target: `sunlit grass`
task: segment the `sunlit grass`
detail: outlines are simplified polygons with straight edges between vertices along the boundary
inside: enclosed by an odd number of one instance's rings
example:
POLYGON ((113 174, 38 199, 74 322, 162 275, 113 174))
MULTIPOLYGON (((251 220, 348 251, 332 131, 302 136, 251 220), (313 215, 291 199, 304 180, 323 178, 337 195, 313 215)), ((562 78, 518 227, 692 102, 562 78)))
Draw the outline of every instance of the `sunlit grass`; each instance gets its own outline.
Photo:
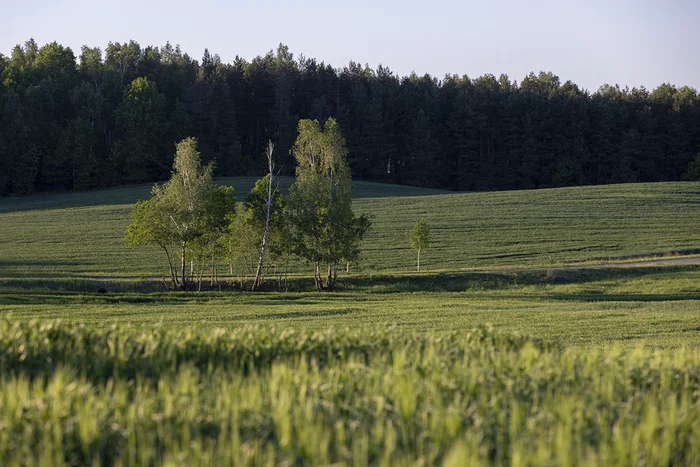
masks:
POLYGON ((394 329, 382 330, 365 329, 322 331, 287 330, 282 327, 206 332, 193 328, 143 330, 119 327, 102 330, 49 323, 0 322, 0 460, 3 465, 48 464, 180 465, 347 464, 546 465, 694 465, 700 462, 700 350, 653 351, 640 348, 566 349, 541 341, 482 328, 433 336, 394 329))

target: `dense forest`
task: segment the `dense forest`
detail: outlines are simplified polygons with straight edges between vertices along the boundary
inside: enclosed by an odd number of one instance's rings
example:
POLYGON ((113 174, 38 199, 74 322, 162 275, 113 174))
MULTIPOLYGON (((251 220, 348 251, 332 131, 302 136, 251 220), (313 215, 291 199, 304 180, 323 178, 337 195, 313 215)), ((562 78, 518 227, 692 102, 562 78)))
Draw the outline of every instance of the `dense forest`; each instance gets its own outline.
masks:
POLYGON ((304 56, 294 57, 286 45, 249 61, 237 57, 229 65, 206 49, 200 62, 170 45, 141 47, 137 42, 109 43, 105 49, 83 46, 78 58, 71 49, 54 42, 40 47, 31 39, 0 60, 0 195, 84 189, 168 179, 177 142, 188 136, 197 137, 204 162, 216 160, 216 175, 264 174, 264 152, 269 138, 276 144, 278 164, 284 173, 293 174, 295 163, 289 151, 295 139, 298 120, 309 118, 323 121, 332 116, 339 122, 349 150, 348 160, 353 178, 463 190, 491 190, 642 181, 675 180, 700 177, 700 163, 694 161, 700 150, 700 98, 695 89, 664 84, 652 91, 604 85, 593 94, 548 72, 531 73, 518 83, 507 76, 447 76, 440 80, 430 75, 399 77, 383 66, 374 69, 352 62, 340 69, 304 56))

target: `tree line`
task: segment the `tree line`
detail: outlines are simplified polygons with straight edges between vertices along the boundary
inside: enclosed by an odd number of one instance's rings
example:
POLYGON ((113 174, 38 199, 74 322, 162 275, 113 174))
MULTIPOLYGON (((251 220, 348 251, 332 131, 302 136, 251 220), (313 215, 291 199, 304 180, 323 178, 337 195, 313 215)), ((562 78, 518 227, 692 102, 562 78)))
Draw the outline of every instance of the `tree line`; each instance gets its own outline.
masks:
POLYGON ((346 142, 336 121, 329 117, 322 128, 317 120, 300 120, 292 154, 296 161, 296 179, 286 199, 278 189, 274 158, 274 143, 268 142, 267 154, 268 174, 257 182, 243 203, 236 205, 234 188, 215 184, 213 180, 214 161, 203 165, 197 139, 189 137, 177 144, 171 176, 167 182, 154 185, 151 199, 137 202, 133 210, 133 220, 127 229, 126 241, 131 248, 150 244, 159 247, 167 258, 171 288, 185 290, 202 287, 205 269, 209 269, 210 285, 215 288, 218 282, 217 266, 227 261, 233 276, 233 264, 243 262, 254 275, 252 290, 260 288, 267 271, 282 264, 286 267, 292 258, 298 258, 313 266, 316 290, 333 290, 338 273, 338 264, 356 262, 360 254, 360 243, 371 225, 367 215, 357 215, 352 211, 351 180, 347 159, 346 142))
POLYGON ((505 75, 476 77, 449 75, 440 80, 429 75, 399 77, 383 65, 375 69, 352 62, 340 69, 304 56, 295 57, 285 45, 249 61, 237 57, 229 64, 207 50, 199 61, 171 45, 141 47, 136 41, 109 43, 105 49, 83 46, 77 58, 71 49, 54 42, 39 47, 33 39, 15 47, 8 58, 0 54, 0 195, 85 189, 168 179, 175 143, 190 135, 196 137, 204 164, 216 160, 213 176, 258 174, 265 169, 264 155, 269 139, 275 144, 280 174, 292 175, 296 166, 292 152, 299 120, 309 119, 324 122, 331 116, 344 128, 349 169, 353 178, 461 190, 521 189, 573 185, 700 178, 700 98, 695 89, 664 84, 653 90, 605 85, 592 93, 549 72, 530 73, 519 83, 505 75))

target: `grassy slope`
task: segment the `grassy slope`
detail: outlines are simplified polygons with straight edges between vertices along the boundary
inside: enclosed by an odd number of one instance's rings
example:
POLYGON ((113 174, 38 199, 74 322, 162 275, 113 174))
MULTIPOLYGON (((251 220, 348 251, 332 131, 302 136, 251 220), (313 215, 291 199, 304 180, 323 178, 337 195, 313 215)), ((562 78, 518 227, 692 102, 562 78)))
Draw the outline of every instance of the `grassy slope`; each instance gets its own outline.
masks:
MULTIPOLYGON (((700 268, 693 266, 599 273, 581 270, 555 282, 506 274, 487 276, 466 273, 438 276, 385 275, 376 272, 393 268, 404 272, 413 267, 414 253, 406 247, 406 232, 417 218, 424 217, 433 227, 434 244, 423 258, 429 268, 504 267, 592 260, 608 256, 643 255, 696 248, 699 213, 696 200, 698 183, 645 184, 513 192, 416 196, 431 192, 414 188, 357 183, 356 209, 376 216, 360 267, 371 274, 344 279, 344 292, 328 295, 305 293, 252 295, 245 293, 202 294, 120 293, 117 285, 107 286, 114 292, 102 297, 74 290, 94 291, 96 283, 71 280, 72 275, 144 274, 163 273, 159 251, 125 249, 122 239, 132 201, 148 194, 148 187, 130 187, 83 194, 7 199, 0 202, 0 313, 23 318, 61 319, 107 326, 115 321, 149 324, 162 322, 175 327, 186 325, 233 328, 250 323, 301 328, 353 327, 360 323, 381 327, 393 325, 420 331, 466 330, 483 323, 554 340, 565 345, 580 345, 640 342, 655 346, 695 345, 700 339, 698 323, 700 268)), ((252 184, 253 179, 234 179, 240 193, 252 184)))
MULTIPOLYGON (((85 192, 69 193, 53 195, 37 195, 21 197, 10 197, 0 198, 0 213, 38 210, 72 208, 93 206, 133 204, 135 201, 150 198, 152 184, 144 184, 85 192)), ((448 193, 443 190, 379 183, 354 181, 353 190, 354 198, 420 196, 441 194, 448 193)), ((243 199, 247 193, 251 191, 257 179, 256 177, 224 177, 215 179, 217 183, 234 187, 239 200, 243 199)), ((290 177, 280 177, 280 189, 287 193, 294 179, 290 177)))
MULTIPOLYGON (((163 272, 161 252, 156 249, 129 250, 123 240, 126 227, 130 221, 131 206, 135 201, 150 197, 150 185, 141 185, 90 192, 71 194, 33 196, 18 198, 0 198, 0 274, 61 275, 83 274, 94 275, 117 274, 159 274, 163 272)), ((357 199, 367 198, 403 200, 409 197, 446 193, 440 190, 357 181, 354 185, 354 194, 357 199)), ((242 199, 253 187, 256 178, 248 177, 218 179, 219 183, 235 186, 238 199, 242 199)), ((292 180, 286 177, 281 184, 282 189, 287 190, 292 180)), ((381 221, 377 224, 381 230, 381 221)))
MULTIPOLYGON (((374 215, 373 228, 365 245, 363 259, 354 271, 411 270, 415 253, 408 248, 407 231, 421 217, 432 226, 433 244, 423 255, 423 264, 430 269, 488 268, 580 262, 599 259, 695 250, 700 243, 697 226, 700 222, 699 183, 659 183, 487 193, 434 194, 436 190, 367 183, 355 183, 355 210, 374 215)), ((148 196, 149 186, 140 186, 87 193, 7 199, 0 200, 0 275, 53 275, 164 274, 163 262, 159 250, 128 250, 123 243, 124 230, 130 219, 130 203, 148 196)), ((224 179, 235 186, 240 198, 252 186, 253 178, 224 179)))

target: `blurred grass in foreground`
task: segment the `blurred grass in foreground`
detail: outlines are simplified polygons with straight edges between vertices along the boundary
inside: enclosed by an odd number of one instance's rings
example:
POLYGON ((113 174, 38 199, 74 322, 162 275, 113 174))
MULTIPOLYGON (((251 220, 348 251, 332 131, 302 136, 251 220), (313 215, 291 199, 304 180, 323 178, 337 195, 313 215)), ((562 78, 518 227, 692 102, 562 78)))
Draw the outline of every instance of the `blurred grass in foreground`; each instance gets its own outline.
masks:
POLYGON ((325 465, 336 463, 351 465, 443 464, 448 465, 697 465, 700 460, 700 350, 652 351, 639 348, 567 349, 542 341, 480 327, 468 332, 425 335, 398 330, 344 329, 309 331, 272 328, 241 328, 230 331, 203 332, 193 328, 143 330, 118 326, 103 330, 45 322, 20 322, 0 321, 0 462, 4 465, 44 464, 49 465, 202 465, 325 465))

